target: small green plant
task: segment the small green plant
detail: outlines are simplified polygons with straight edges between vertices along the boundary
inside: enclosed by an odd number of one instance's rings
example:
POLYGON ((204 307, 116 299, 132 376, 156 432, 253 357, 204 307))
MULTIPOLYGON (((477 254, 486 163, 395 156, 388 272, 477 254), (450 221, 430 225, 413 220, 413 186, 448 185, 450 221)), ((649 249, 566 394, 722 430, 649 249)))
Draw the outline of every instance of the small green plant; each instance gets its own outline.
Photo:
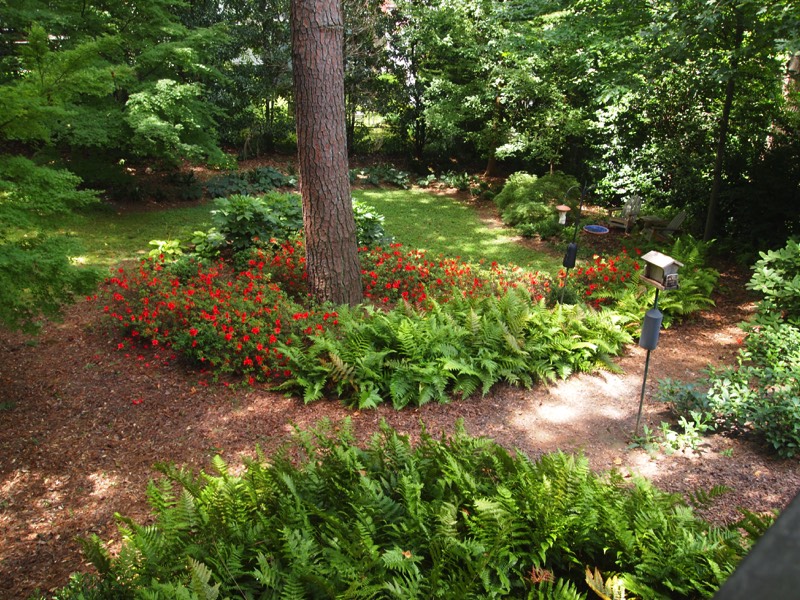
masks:
POLYGON ((660 445, 658 435, 646 424, 642 424, 642 434, 632 436, 631 442, 628 444, 628 448, 635 449, 642 449, 651 455, 655 455, 660 445))
POLYGON ((662 446, 668 451, 683 451, 688 449, 698 453, 702 440, 702 436, 713 429, 711 421, 711 417, 707 414, 695 411, 691 411, 688 419, 684 416, 680 416, 676 427, 666 422, 662 422, 661 426, 662 446))
POLYGON ((456 189, 459 191, 467 191, 474 179, 466 172, 460 172, 448 171, 439 175, 439 181, 447 187, 456 189))
POLYGON ((426 188, 431 186, 437 179, 435 173, 431 173, 426 176, 422 178, 417 179, 416 184, 420 187, 426 188))
POLYGON ((183 251, 180 240, 151 240, 148 244, 154 248, 148 253, 149 256, 154 258, 160 256, 169 259, 173 259, 183 254, 183 251))

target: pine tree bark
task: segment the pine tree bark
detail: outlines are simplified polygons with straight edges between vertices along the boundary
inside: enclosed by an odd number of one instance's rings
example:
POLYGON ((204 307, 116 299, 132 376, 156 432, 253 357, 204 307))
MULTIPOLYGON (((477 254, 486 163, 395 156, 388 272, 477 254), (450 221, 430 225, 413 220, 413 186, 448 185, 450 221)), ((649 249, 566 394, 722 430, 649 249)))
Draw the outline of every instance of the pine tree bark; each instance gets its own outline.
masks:
POLYGON ((346 139, 343 52, 343 16, 341 0, 291 0, 292 52, 300 187, 302 197, 308 279, 311 294, 320 301, 354 305, 362 301, 362 291, 356 232, 349 182, 346 139))

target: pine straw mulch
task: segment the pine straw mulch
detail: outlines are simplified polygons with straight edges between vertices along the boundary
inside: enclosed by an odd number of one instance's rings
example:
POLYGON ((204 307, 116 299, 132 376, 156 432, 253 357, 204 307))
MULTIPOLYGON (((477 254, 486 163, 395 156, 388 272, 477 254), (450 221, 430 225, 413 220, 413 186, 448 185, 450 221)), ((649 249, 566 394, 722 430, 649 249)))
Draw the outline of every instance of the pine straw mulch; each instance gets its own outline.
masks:
MULTIPOLYGON (((583 452, 597 471, 616 468, 625 473, 645 475, 667 491, 686 492, 724 484, 732 489, 701 513, 718 524, 737 519, 737 505, 757 512, 785 508, 800 485, 800 461, 774 459, 754 440, 716 435, 705 438, 698 454, 690 451, 670 455, 629 448, 637 414, 645 356, 640 347, 630 347, 618 361, 623 372, 580 375, 548 387, 541 385, 527 391, 502 385, 486 396, 397 412, 386 406, 370 411, 355 411, 332 399, 308 405, 258 387, 237 389, 209 383, 207 377, 151 350, 129 355, 117 350, 118 339, 102 325, 99 305, 83 301, 67 309, 62 323, 48 323, 38 338, 0 332, 0 578, 1 598, 25 598, 37 588, 46 592, 66 583, 69 573, 85 568, 76 538, 95 534, 118 542, 114 513, 121 513, 143 521, 149 516, 144 492, 154 463, 166 461, 207 470, 215 453, 236 466, 259 445, 268 454, 293 436, 293 425, 308 429, 325 417, 335 422, 349 417, 360 441, 374 433, 382 419, 415 440, 423 423, 433 435, 450 434, 460 419, 470 434, 488 436, 509 448, 517 448, 533 458, 555 450, 583 452)), ((753 311, 752 299, 743 288, 748 274, 732 267, 724 271, 714 308, 662 333, 661 342, 652 355, 643 419, 653 430, 670 417, 666 407, 650 401, 658 379, 669 377, 687 381, 699 377, 707 365, 731 364, 742 335, 736 325, 753 311)))

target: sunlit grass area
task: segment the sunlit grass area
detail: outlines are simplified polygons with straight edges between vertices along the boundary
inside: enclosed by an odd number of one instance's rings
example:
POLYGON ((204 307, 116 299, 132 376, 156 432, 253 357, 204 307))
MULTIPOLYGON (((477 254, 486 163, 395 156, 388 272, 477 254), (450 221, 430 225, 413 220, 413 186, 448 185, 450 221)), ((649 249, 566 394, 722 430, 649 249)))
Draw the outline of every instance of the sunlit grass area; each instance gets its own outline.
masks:
POLYGON ((408 247, 424 249, 435 255, 442 254, 470 261, 486 260, 505 264, 512 263, 533 270, 555 272, 560 268, 560 259, 534 252, 513 241, 511 232, 506 229, 492 229, 482 222, 470 207, 451 198, 413 190, 376 190, 354 190, 353 196, 369 204, 385 217, 384 229, 398 241, 408 247))
MULTIPOLYGON (((507 264, 511 263, 535 270, 553 272, 560 268, 560 260, 528 249, 515 242, 509 230, 489 228, 469 206, 450 198, 412 190, 376 189, 372 190, 354 190, 353 195, 372 206, 385 217, 386 231, 406 247, 424 249, 435 256, 441 254, 475 262, 482 260, 507 264)), ((192 231, 209 227, 212 204, 206 204, 151 210, 134 210, 119 212, 106 205, 97 207, 51 221, 47 227, 50 231, 71 235, 81 242, 83 253, 75 259, 82 264, 104 267, 145 255, 152 247, 148 245, 151 240, 179 239, 185 243, 191 238, 192 231)))
POLYGON ((121 261, 143 256, 153 247, 148 245, 151 240, 162 240, 173 239, 188 240, 194 230, 207 228, 210 220, 210 204, 205 204, 159 210, 117 212, 107 206, 96 207, 67 217, 61 217, 50 224, 52 231, 76 237, 81 243, 84 253, 77 259, 80 263, 96 266, 113 265, 121 261))

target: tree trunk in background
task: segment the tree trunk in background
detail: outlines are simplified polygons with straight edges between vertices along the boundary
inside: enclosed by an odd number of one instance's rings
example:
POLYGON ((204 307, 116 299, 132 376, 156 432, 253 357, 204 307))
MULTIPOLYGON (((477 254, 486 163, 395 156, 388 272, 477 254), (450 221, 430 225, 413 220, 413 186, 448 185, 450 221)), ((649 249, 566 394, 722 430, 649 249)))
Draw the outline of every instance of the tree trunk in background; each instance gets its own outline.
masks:
POLYGON ((291 0, 293 70, 300 182, 310 291, 317 300, 354 305, 363 300, 355 223, 350 192, 346 141, 343 54, 343 14, 340 0, 291 0))
POLYGON ((734 97, 736 73, 738 66, 738 54, 742 46, 744 34, 744 24, 740 14, 738 14, 735 35, 733 57, 730 64, 731 74, 727 82, 722 114, 720 119, 712 186, 707 213, 703 239, 707 241, 713 239, 716 234, 718 226, 718 214, 719 196, 722 185, 722 173, 724 165, 725 153, 732 106, 734 97))
POLYGON ((783 91, 789 110, 796 112, 798 109, 797 96, 795 95, 800 89, 800 52, 791 57, 787 63, 787 67, 783 91))

